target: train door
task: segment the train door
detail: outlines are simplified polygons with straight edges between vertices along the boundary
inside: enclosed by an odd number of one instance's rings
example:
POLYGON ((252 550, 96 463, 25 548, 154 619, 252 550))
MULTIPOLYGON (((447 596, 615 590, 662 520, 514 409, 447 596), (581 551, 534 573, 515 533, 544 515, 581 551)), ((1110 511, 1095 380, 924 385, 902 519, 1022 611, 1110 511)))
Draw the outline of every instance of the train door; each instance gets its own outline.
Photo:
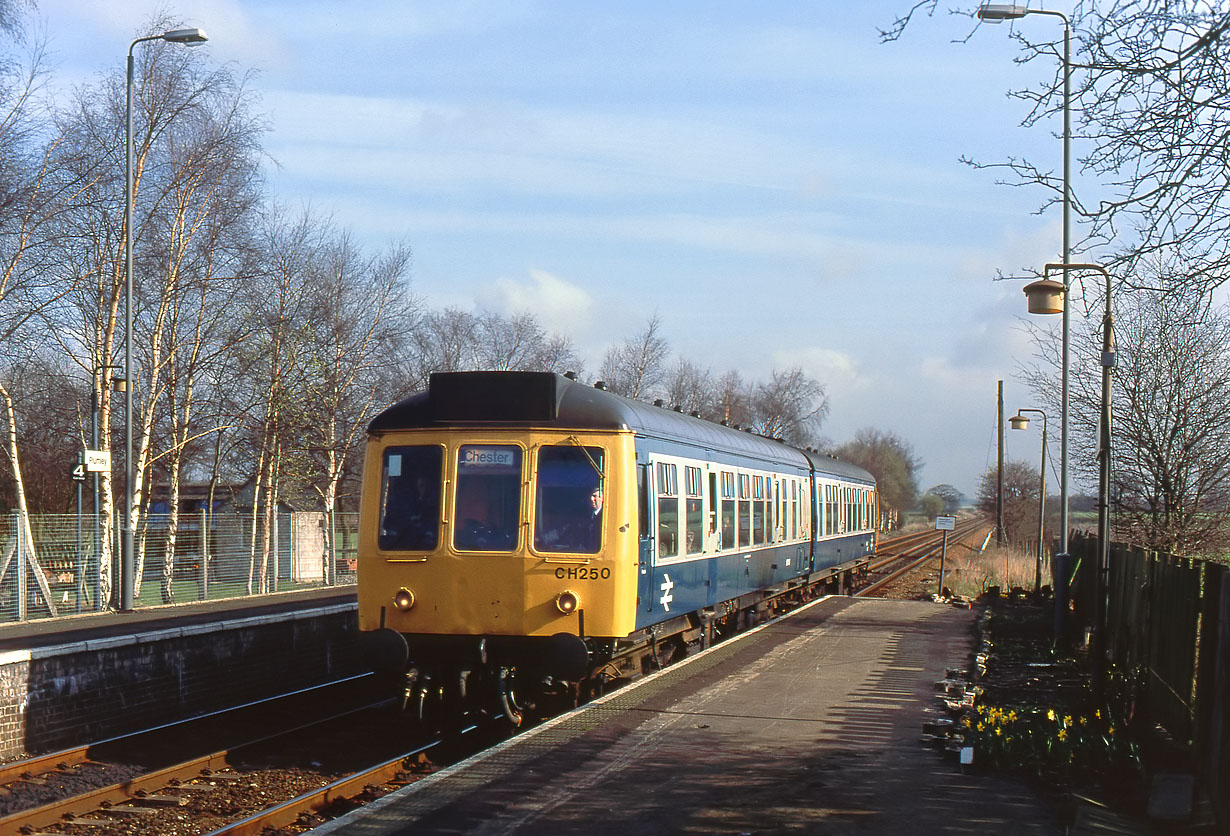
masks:
POLYGON ((653 596, 651 592, 654 558, 654 538, 651 468, 650 464, 637 464, 637 495, 639 532, 638 537, 639 570, 638 575, 638 611, 653 611, 653 596))

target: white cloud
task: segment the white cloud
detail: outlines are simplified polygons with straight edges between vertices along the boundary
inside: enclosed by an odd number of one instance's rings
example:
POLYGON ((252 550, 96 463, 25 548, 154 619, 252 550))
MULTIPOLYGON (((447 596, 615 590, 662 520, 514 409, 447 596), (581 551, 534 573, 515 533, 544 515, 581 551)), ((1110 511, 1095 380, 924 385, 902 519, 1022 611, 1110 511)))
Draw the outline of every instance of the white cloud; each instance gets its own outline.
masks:
POLYGON ((555 333, 576 334, 583 330, 591 315, 593 300, 589 293, 580 287, 544 270, 531 267, 527 281, 501 276, 491 285, 479 291, 479 301, 501 312, 510 313, 528 312, 535 315, 545 330, 555 333))

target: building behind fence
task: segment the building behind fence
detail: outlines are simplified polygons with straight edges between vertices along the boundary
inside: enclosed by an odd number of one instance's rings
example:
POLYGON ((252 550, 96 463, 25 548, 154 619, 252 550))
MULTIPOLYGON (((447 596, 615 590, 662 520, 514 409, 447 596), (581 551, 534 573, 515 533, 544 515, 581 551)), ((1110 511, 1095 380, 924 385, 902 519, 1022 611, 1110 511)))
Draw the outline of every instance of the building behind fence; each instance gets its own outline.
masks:
MULTIPOLYGON (((1188 765, 1206 787, 1220 822, 1230 822, 1230 567, 1205 561, 1181 558, 1113 545, 1110 556, 1106 634, 1109 660, 1124 677, 1136 725, 1148 732, 1160 727, 1175 746, 1187 753, 1188 765)), ((1077 560, 1072 596, 1077 628, 1093 627, 1098 543, 1096 537, 1076 536, 1070 541, 1070 552, 1077 560)))
MULTIPOLYGON (((136 607, 234 597, 318 586, 353 584, 357 546, 357 513, 334 514, 334 537, 325 538, 326 513, 316 512, 278 512, 273 527, 275 545, 262 562, 262 520, 254 538, 252 517, 220 512, 208 518, 204 512, 180 515, 171 569, 169 596, 163 590, 168 523, 167 515, 150 515, 138 544, 143 543, 144 559, 135 602, 136 607), (332 543, 332 554, 326 554, 326 543, 332 543)), ((109 601, 100 601, 98 561, 100 533, 92 514, 30 515, 28 529, 20 524, 20 516, 16 513, 0 517, 0 623, 107 610, 109 601)), ((111 550, 113 561, 118 559, 118 542, 111 550)), ((111 532, 118 541, 118 525, 111 532)), ((118 578, 113 566, 111 578, 118 578)))

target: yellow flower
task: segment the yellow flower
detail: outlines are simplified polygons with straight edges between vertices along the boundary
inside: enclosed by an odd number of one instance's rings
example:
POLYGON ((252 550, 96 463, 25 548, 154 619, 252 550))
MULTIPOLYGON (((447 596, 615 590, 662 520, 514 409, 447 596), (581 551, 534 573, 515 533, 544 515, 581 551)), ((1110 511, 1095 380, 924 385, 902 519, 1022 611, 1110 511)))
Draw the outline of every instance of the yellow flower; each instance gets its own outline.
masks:
POLYGON ((1079 719, 1079 722, 1082 727, 1083 726, 1087 725, 1087 718, 1083 716, 1082 715, 1079 719))
POLYGON ((976 706, 976 712, 980 715, 986 712, 986 707, 980 704, 976 706))
POLYGON ((971 721, 969 717, 965 717, 962 719, 962 723, 966 728, 970 728, 972 725, 971 721))
POLYGON ((1100 709, 1096 709, 1098 710, 1095 710, 1095 718, 1097 719, 1101 719, 1102 717, 1100 709))
POLYGON ((1048 720, 1054 721, 1058 718, 1053 708, 1047 710, 1047 716, 1048 720))
POLYGON ((1109 736, 1113 736, 1115 733, 1115 728, 1112 726, 1108 726, 1107 733, 1109 736))
POLYGON ((1071 715, 1065 715, 1063 719, 1063 724, 1065 728, 1071 727, 1073 723, 1073 719, 1071 715))
POLYGON ((1010 710, 1007 716, 1008 722, 1014 722, 1018 719, 1018 715, 1016 714, 1015 710, 1010 710))
POLYGON ((976 727, 977 731, 981 732, 985 730, 985 724, 981 722, 979 722, 976 727))
POLYGON ((1066 729, 1060 729, 1057 736, 1060 741, 1066 741, 1067 737, 1067 733, 1066 729))
POLYGON ((996 736, 1002 736, 1002 727, 998 726, 995 728, 995 732, 996 736))

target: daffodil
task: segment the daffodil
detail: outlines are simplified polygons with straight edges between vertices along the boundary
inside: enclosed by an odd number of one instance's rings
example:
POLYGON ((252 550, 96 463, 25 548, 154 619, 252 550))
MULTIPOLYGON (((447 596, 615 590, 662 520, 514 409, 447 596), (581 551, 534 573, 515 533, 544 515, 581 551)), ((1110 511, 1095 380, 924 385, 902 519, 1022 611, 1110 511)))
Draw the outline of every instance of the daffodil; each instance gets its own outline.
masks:
POLYGON ((1058 739, 1062 742, 1067 740, 1068 735, 1066 729, 1060 729, 1057 735, 1058 739))

